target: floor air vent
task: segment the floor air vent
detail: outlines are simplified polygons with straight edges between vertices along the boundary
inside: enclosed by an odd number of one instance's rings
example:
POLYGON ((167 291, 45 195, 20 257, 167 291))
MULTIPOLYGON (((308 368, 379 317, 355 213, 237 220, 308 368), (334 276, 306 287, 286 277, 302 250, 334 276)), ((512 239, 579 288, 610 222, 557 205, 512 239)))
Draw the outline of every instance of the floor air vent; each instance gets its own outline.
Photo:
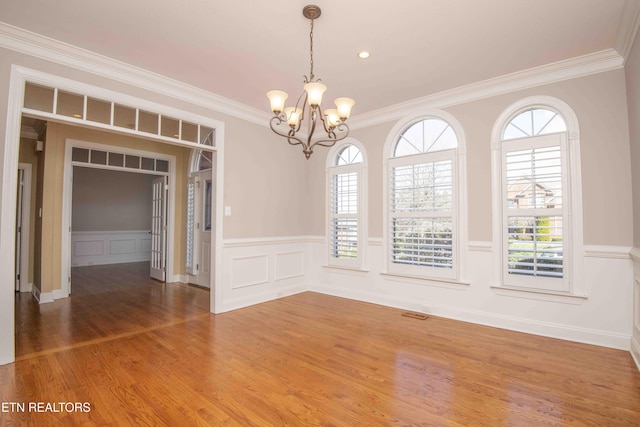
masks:
POLYGON ((426 320, 429 316, 426 315, 421 313, 410 312, 406 312, 402 314, 402 316, 417 319, 422 320, 426 320))

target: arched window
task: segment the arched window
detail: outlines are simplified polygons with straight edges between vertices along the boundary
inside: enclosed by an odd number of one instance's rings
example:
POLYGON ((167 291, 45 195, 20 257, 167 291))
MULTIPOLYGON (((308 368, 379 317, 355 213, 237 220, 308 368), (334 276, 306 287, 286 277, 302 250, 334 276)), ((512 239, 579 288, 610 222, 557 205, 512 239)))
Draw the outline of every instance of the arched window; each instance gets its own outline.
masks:
POLYGON ((353 140, 347 140, 347 142, 334 147, 329 153, 327 165, 328 197, 328 265, 358 268, 363 268, 366 257, 364 247, 366 232, 366 216, 365 212, 366 204, 365 198, 366 178, 366 170, 362 148, 353 140))
POLYGON ((458 243, 458 178, 457 174, 458 138, 450 122, 438 117, 428 117, 412 122, 402 130, 392 146, 388 163, 389 192, 388 197, 388 272, 435 278, 457 279, 459 270, 458 243))
POLYGON ((500 190, 499 195, 494 195, 494 205, 498 219, 494 221, 494 239, 496 247, 500 247, 499 283, 504 286, 534 290, 567 293, 577 290, 571 287, 570 279, 576 266, 573 257, 576 253, 576 246, 581 245, 581 234, 577 233, 576 224, 581 222, 581 207, 574 204, 575 196, 571 190, 579 187, 571 180, 579 176, 579 165, 572 163, 570 133, 574 134, 573 151, 578 150, 577 123, 569 107, 557 100, 535 98, 531 104, 522 101, 506 111, 494 129, 493 155, 495 188, 500 190), (564 113, 571 115, 571 122, 576 129, 571 133, 564 113))

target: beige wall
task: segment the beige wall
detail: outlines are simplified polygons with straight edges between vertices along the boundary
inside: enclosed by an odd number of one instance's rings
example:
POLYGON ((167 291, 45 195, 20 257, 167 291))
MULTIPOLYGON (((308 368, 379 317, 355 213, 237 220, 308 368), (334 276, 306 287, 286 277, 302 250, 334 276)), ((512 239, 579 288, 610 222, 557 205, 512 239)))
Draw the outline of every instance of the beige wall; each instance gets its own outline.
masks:
MULTIPOLYGON (((632 246, 632 234, 631 175, 629 161, 629 141, 625 91, 624 70, 619 70, 570 80, 446 108, 460 123, 466 136, 467 152, 469 239, 473 241, 488 241, 492 240, 491 135, 493 126, 499 115, 513 103, 525 97, 543 95, 555 97, 569 104, 574 110, 579 120, 581 135, 581 156, 585 244, 632 246)), ((391 129, 397 122, 392 122, 354 131, 350 134, 365 146, 369 160, 369 237, 378 238, 382 236, 382 188, 382 165, 383 147, 391 129)), ((326 159, 326 150, 315 159, 311 188, 313 198, 312 205, 315 211, 324 210, 324 171, 326 159)), ((310 230, 311 234, 324 234, 324 215, 315 215, 310 230)))
POLYGON ((80 167, 74 167, 73 180, 72 213, 72 231, 101 231, 150 230, 152 213, 152 182, 157 176, 147 174, 80 167))
POLYGON ((640 31, 637 36, 630 55, 627 59, 626 65, 628 114, 630 134, 630 160, 633 179, 633 199, 634 221, 634 235, 633 246, 640 249, 640 31))
POLYGON ((310 210, 308 204, 307 177, 309 165, 299 147, 291 147, 284 139, 274 134, 266 127, 258 126, 228 116, 216 115, 225 122, 224 197, 224 206, 231 206, 231 216, 224 217, 224 239, 299 236, 308 234, 310 210))

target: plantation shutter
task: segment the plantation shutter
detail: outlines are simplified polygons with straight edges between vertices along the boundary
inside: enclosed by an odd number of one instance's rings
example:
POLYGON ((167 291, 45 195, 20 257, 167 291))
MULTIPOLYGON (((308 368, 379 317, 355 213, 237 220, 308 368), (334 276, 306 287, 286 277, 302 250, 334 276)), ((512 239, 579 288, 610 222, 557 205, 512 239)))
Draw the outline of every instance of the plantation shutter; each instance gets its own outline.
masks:
POLYGON ((454 160, 455 150, 447 150, 433 153, 394 159, 390 160, 390 239, 391 271, 406 272, 413 270, 413 274, 443 277, 454 277, 455 239, 454 160))
POLYGON ((564 290, 566 286, 565 275, 565 259, 566 211, 562 193, 566 186, 564 133, 523 139, 516 141, 503 142, 503 212, 505 271, 504 282, 508 284, 531 287, 548 290, 564 290))
POLYGON ((359 217, 359 172, 355 170, 347 172, 342 172, 345 168, 341 168, 341 173, 332 173, 330 181, 330 222, 329 227, 330 245, 329 243, 330 258, 337 260, 356 260, 359 255, 358 239, 359 217))

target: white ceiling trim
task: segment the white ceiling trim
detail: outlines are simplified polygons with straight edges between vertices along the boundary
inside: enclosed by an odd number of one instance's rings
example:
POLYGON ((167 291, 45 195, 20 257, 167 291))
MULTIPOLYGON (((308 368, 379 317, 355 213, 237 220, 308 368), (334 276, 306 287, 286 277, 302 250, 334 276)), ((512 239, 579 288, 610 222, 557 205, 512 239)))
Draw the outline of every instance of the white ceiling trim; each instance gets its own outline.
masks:
POLYGON ((418 113, 427 108, 443 108, 492 97, 520 90, 598 73, 619 69, 623 67, 623 59, 613 48, 599 52, 553 63, 486 80, 394 105, 354 117, 350 124, 350 129, 356 129, 403 118, 409 115, 418 113))
POLYGON ((33 56, 100 76, 184 101, 254 123, 266 126, 270 118, 270 114, 229 99, 195 87, 113 59, 4 23, 0 21, 0 46, 21 53, 33 56))
MULTIPOLYGON (((122 62, 4 23, 0 22, 0 47, 5 48, 118 81, 223 113, 249 122, 267 127, 271 114, 215 94, 122 62)), ((524 89, 617 69, 624 67, 624 57, 613 48, 602 51, 541 66, 475 83, 404 102, 370 112, 353 116, 350 121, 350 129, 358 129, 399 119, 428 108, 442 108, 487 98, 524 89)), ((622 20, 618 40, 626 40, 624 49, 630 49, 633 41, 631 34, 637 32, 639 8, 632 2, 626 6, 633 9, 632 18, 622 20)))
POLYGON ((637 32, 640 27, 640 2, 636 0, 626 0, 623 11, 614 48, 624 59, 626 61, 630 53, 636 37, 637 32))

